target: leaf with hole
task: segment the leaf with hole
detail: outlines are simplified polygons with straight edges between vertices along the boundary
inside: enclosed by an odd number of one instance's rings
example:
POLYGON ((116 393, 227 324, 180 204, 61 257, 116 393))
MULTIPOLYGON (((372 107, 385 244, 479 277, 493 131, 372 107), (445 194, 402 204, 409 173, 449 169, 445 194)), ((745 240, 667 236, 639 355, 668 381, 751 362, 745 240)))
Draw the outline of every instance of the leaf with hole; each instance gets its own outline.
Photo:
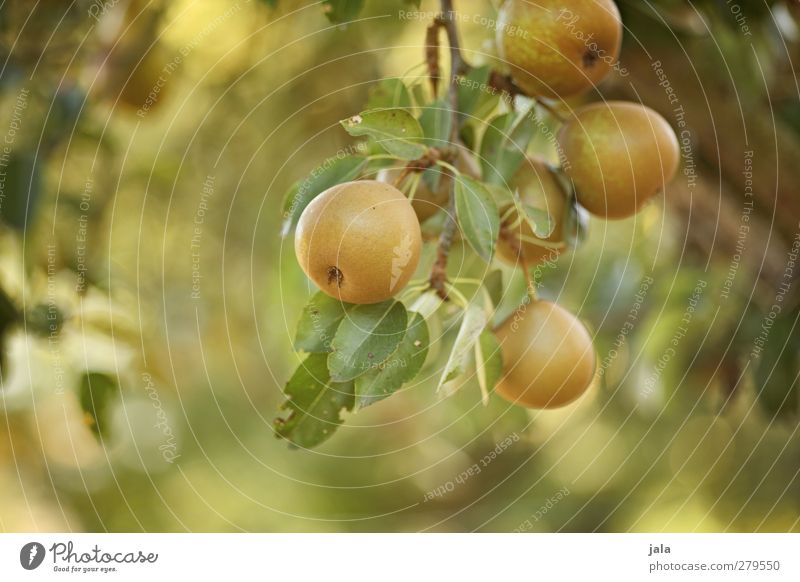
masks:
POLYGON ((391 300, 382 303, 356 306, 350 310, 338 328, 332 342, 332 351, 328 356, 328 367, 332 379, 338 382, 348 381, 357 377, 386 360, 402 341, 407 325, 407 313, 402 303, 391 300))
POLYGON ((405 109, 396 108, 368 110, 340 122, 346 131, 354 137, 366 136, 372 139, 388 153, 400 159, 411 160, 418 159, 424 155, 426 148, 421 142, 423 131, 418 121, 405 109))
POLYGON ((479 256, 489 263, 493 257, 500 226, 500 221, 497 207, 489 191, 480 182, 461 174, 455 181, 456 209, 457 219, 464 237, 479 256))
POLYGON ((383 362, 373 367, 355 380, 356 408, 362 408, 389 396, 399 389, 405 383, 413 379, 420 371, 427 355, 429 342, 429 333, 425 320, 420 314, 411 313, 412 318, 404 337, 397 349, 383 362))
POLYGON ((286 439, 299 447, 310 448, 318 445, 328 439, 343 422, 341 414, 343 410, 352 410, 354 402, 354 385, 352 381, 342 383, 332 382, 327 367, 327 356, 323 354, 311 354, 302 362, 288 382, 284 390, 287 399, 282 406, 282 410, 288 411, 288 415, 276 418, 274 422, 276 436, 286 439))

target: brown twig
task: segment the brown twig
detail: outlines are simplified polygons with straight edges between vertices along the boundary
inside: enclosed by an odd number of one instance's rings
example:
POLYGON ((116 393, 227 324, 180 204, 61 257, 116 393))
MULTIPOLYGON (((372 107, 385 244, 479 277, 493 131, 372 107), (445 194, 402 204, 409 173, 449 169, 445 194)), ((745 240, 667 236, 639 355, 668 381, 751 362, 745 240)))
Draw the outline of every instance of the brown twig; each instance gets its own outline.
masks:
POLYGON ((427 66, 429 79, 434 97, 438 96, 438 85, 441 75, 439 60, 439 31, 444 24, 436 18, 426 30, 425 59, 427 66))
MULTIPOLYGON (((469 68, 461 53, 452 0, 440 0, 440 6, 441 12, 436 19, 447 32, 451 61, 451 71, 448 95, 452 119, 450 140, 453 145, 457 144, 459 140, 458 84, 457 76, 467 73, 469 68)), ((456 177, 451 175, 451 189, 447 211, 447 216, 439 240, 436 260, 432 268, 430 279, 430 285, 444 301, 448 300, 448 295, 446 287, 447 277, 446 269, 450 250, 454 239, 456 226, 455 209, 455 191, 456 177)))

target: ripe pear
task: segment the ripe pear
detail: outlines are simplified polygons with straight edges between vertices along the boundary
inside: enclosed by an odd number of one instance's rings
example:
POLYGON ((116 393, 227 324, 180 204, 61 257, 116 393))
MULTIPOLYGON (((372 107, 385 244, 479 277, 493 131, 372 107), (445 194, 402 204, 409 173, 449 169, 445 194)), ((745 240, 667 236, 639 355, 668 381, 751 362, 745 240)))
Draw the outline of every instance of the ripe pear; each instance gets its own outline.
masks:
POLYGON ((325 293, 344 302, 360 304, 377 303, 388 299, 404 288, 418 265, 422 244, 419 222, 408 200, 399 190, 388 184, 372 180, 343 183, 332 187, 315 198, 305 209, 300 216, 295 237, 295 252, 301 268, 325 293))
MULTIPOLYGON (((414 195, 412 206, 421 224, 442 209, 447 208, 452 186, 452 181, 449 175, 436 167, 431 171, 442 171, 441 175, 438 181, 438 186, 435 190, 431 189, 425 180, 420 180, 414 195)), ((457 156, 454 165, 459 171, 470 177, 480 179, 480 166, 474 156, 465 147, 459 147, 457 156)), ((379 181, 394 184, 402 171, 402 167, 382 169, 375 178, 379 181)), ((407 184, 409 178, 405 178, 407 184)))
MULTIPOLYGON (((520 235, 554 244, 563 244, 563 226, 567 196, 552 169, 546 162, 537 158, 529 158, 519 169, 512 180, 511 186, 518 190, 522 204, 545 211, 549 214, 553 229, 550 235, 543 239, 535 234, 528 222, 523 220, 515 228, 509 228, 512 241, 502 237, 497 242, 497 257, 511 265, 519 264, 522 258, 518 253, 522 252, 529 267, 555 258, 561 250, 518 239, 520 235)), ((517 210, 513 211, 503 223, 508 227, 519 221, 517 210)), ((512 205, 501 208, 500 215, 504 217, 512 205)))
POLYGON ((501 58, 509 65, 512 78, 529 96, 568 97, 585 91, 595 86, 616 66, 621 46, 622 28, 619 12, 613 0, 506 0, 499 12, 497 34, 497 42, 501 58))
POLYGON ((501 346, 504 370, 503 375, 496 388, 496 392, 506 400, 529 408, 548 409, 557 408, 573 402, 589 388, 595 374, 596 358, 590 335, 581 322, 570 313, 556 304, 540 300, 535 300, 504 321, 495 332, 501 346))
POLYGON ((619 101, 592 104, 577 110, 573 118, 561 128, 557 139, 568 163, 563 166, 564 171, 573 181, 579 203, 593 214, 608 218, 623 218, 633 215, 674 177, 679 165, 680 155, 679 144, 674 132, 666 120, 653 110, 640 104, 619 101))

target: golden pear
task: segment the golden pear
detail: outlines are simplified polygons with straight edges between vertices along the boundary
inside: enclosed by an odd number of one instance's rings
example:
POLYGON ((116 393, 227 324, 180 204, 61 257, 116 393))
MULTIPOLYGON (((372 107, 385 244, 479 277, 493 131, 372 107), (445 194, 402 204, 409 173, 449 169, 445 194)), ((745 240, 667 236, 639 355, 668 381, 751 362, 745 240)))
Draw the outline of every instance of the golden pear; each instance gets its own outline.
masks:
POLYGON ((568 97, 592 88, 604 78, 617 63, 621 45, 622 27, 619 12, 613 0, 506 0, 499 12, 497 38, 500 55, 509 66, 512 78, 529 96, 568 97))
POLYGON ((409 201, 399 190, 388 184, 372 180, 363 180, 336 185, 316 197, 305 209, 299 218, 295 239, 295 252, 301 268, 326 294, 349 303, 364 304, 377 303, 388 299, 404 288, 416 269, 420 256, 422 241, 419 223, 409 201))
POLYGON ((558 408, 572 402, 581 396, 591 385, 595 372, 596 358, 591 337, 581 322, 566 310, 553 303, 535 300, 508 318, 495 332, 501 346, 504 370, 503 375, 496 388, 496 392, 506 400, 529 408, 546 409, 558 408))
POLYGON ((590 213, 607 218, 623 218, 633 215, 670 182, 678 169, 680 158, 679 144, 674 132, 666 120, 653 110, 640 104, 616 101, 592 104, 579 109, 575 114, 560 130, 558 140, 566 161, 562 167, 574 184, 578 200, 590 213))

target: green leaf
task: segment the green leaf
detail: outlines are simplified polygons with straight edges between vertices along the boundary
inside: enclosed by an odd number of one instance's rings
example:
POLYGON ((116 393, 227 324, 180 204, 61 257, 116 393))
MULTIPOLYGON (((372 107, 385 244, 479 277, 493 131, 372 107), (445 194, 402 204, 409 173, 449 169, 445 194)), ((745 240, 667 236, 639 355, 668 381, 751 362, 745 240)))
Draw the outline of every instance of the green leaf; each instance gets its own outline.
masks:
POLYGON ((481 390, 483 403, 488 404, 489 395, 502 375, 503 367, 502 354, 500 346, 495 335, 490 331, 487 330, 482 332, 479 339, 475 344, 476 373, 481 390))
POLYGON ((488 65, 474 67, 468 74, 461 78, 458 87, 458 101, 460 113, 468 119, 472 117, 483 117, 495 108, 499 98, 499 92, 488 85, 491 69, 488 65))
POLYGON ((354 379, 387 359, 400 343, 405 333, 407 322, 407 313, 402 303, 390 300, 382 303, 367 305, 359 305, 350 310, 346 319, 340 324, 332 341, 332 352, 328 357, 328 367, 333 380, 340 382, 354 379))
POLYGON ((787 416, 796 415, 800 406, 800 388, 798 378, 800 371, 800 322, 795 311, 795 317, 781 317, 775 319, 756 364, 755 377, 758 400, 769 414, 775 416, 787 416))
POLYGON ((410 310, 423 316, 424 319, 429 319, 438 309, 442 305, 443 301, 436 291, 431 290, 423 293, 416 299, 410 308, 410 310))
MULTIPOLYGON (((427 105, 423 110, 419 120, 427 145, 434 147, 441 147, 448 146, 451 142, 452 114, 449 106, 444 100, 437 100, 427 105)), ((422 178, 431 191, 438 191, 443 173, 439 167, 433 167, 425 170, 422 174, 422 178)))
POLYGON ((370 89, 367 104, 368 109, 396 108, 409 109, 413 106, 413 101, 408 88, 402 80, 398 78, 386 78, 379 82, 370 89))
POLYGON ((337 329, 346 313, 347 304, 331 297, 322 292, 317 292, 305 306, 297 327, 296 337, 294 343, 295 349, 311 353, 320 352, 330 352, 332 340, 337 329))
POLYGON ((376 109, 368 110, 340 122, 347 132, 354 137, 367 136, 373 139, 388 153, 398 158, 409 160, 417 159, 424 155, 426 148, 420 141, 423 136, 422 128, 417 120, 407 110, 396 108, 376 109))
POLYGON ((428 352, 429 340, 429 333, 425 320, 419 313, 412 314, 412 319, 402 341, 396 350, 383 362, 373 367, 355 380, 356 408, 362 408, 389 396, 399 389, 403 384, 413 379, 419 372, 423 365, 428 352))
POLYGON ((343 422, 341 415, 342 410, 351 410, 354 402, 354 382, 338 383, 331 381, 327 367, 327 356, 323 354, 312 354, 303 361, 288 382, 284 391, 287 399, 280 409, 290 411, 287 417, 275 419, 274 426, 277 436, 284 438, 300 447, 309 448, 316 446, 328 439, 343 422))
POLYGON ((487 262, 491 261, 494 253, 496 240, 499 234, 500 222, 497 207, 489 191, 480 182, 461 174, 455 180, 456 210, 457 218, 463 234, 476 253, 487 262))
POLYGON ((468 357, 476 342, 487 325, 488 319, 484 310, 475 304, 469 304, 465 310, 460 328, 447 362, 443 370, 439 383, 438 390, 447 383, 464 373, 468 357))
POLYGON ((487 290, 494 306, 497 307, 501 302, 503 295, 503 284, 502 271, 498 269, 492 271, 484 278, 483 285, 487 290))
POLYGON ((95 436, 105 438, 109 437, 109 419, 110 405, 113 399, 118 393, 118 385, 115 379, 106 374, 94 372, 87 372, 82 376, 79 387, 79 399, 81 407, 86 415, 90 427, 95 436))
POLYGON ((486 129, 481 141, 480 152, 481 163, 485 180, 489 183, 503 185, 507 185, 519 169, 524 160, 527 148, 536 131, 535 122, 530 115, 517 116, 512 112, 496 116, 486 129))
POLYGON ((364 158, 355 156, 345 156, 341 157, 330 158, 311 172, 305 179, 295 183, 284 198, 283 207, 284 218, 281 233, 285 237, 294 229, 300 216, 309 203, 320 194, 332 186, 355 179, 360 173, 367 162, 364 158))
POLYGON ((450 106, 443 100, 439 99, 430 103, 424 107, 420 116, 419 121, 424 137, 431 142, 430 145, 437 147, 450 144, 451 131, 452 127, 452 118, 450 106))
POLYGON ((527 204, 521 204, 523 211, 523 217, 536 235, 541 238, 545 239, 551 235, 555 227, 555 223, 551 218, 547 211, 527 204))
POLYGON ((323 0, 323 9, 327 17, 331 23, 338 24, 350 21, 356 18, 364 7, 364 0, 323 0))

